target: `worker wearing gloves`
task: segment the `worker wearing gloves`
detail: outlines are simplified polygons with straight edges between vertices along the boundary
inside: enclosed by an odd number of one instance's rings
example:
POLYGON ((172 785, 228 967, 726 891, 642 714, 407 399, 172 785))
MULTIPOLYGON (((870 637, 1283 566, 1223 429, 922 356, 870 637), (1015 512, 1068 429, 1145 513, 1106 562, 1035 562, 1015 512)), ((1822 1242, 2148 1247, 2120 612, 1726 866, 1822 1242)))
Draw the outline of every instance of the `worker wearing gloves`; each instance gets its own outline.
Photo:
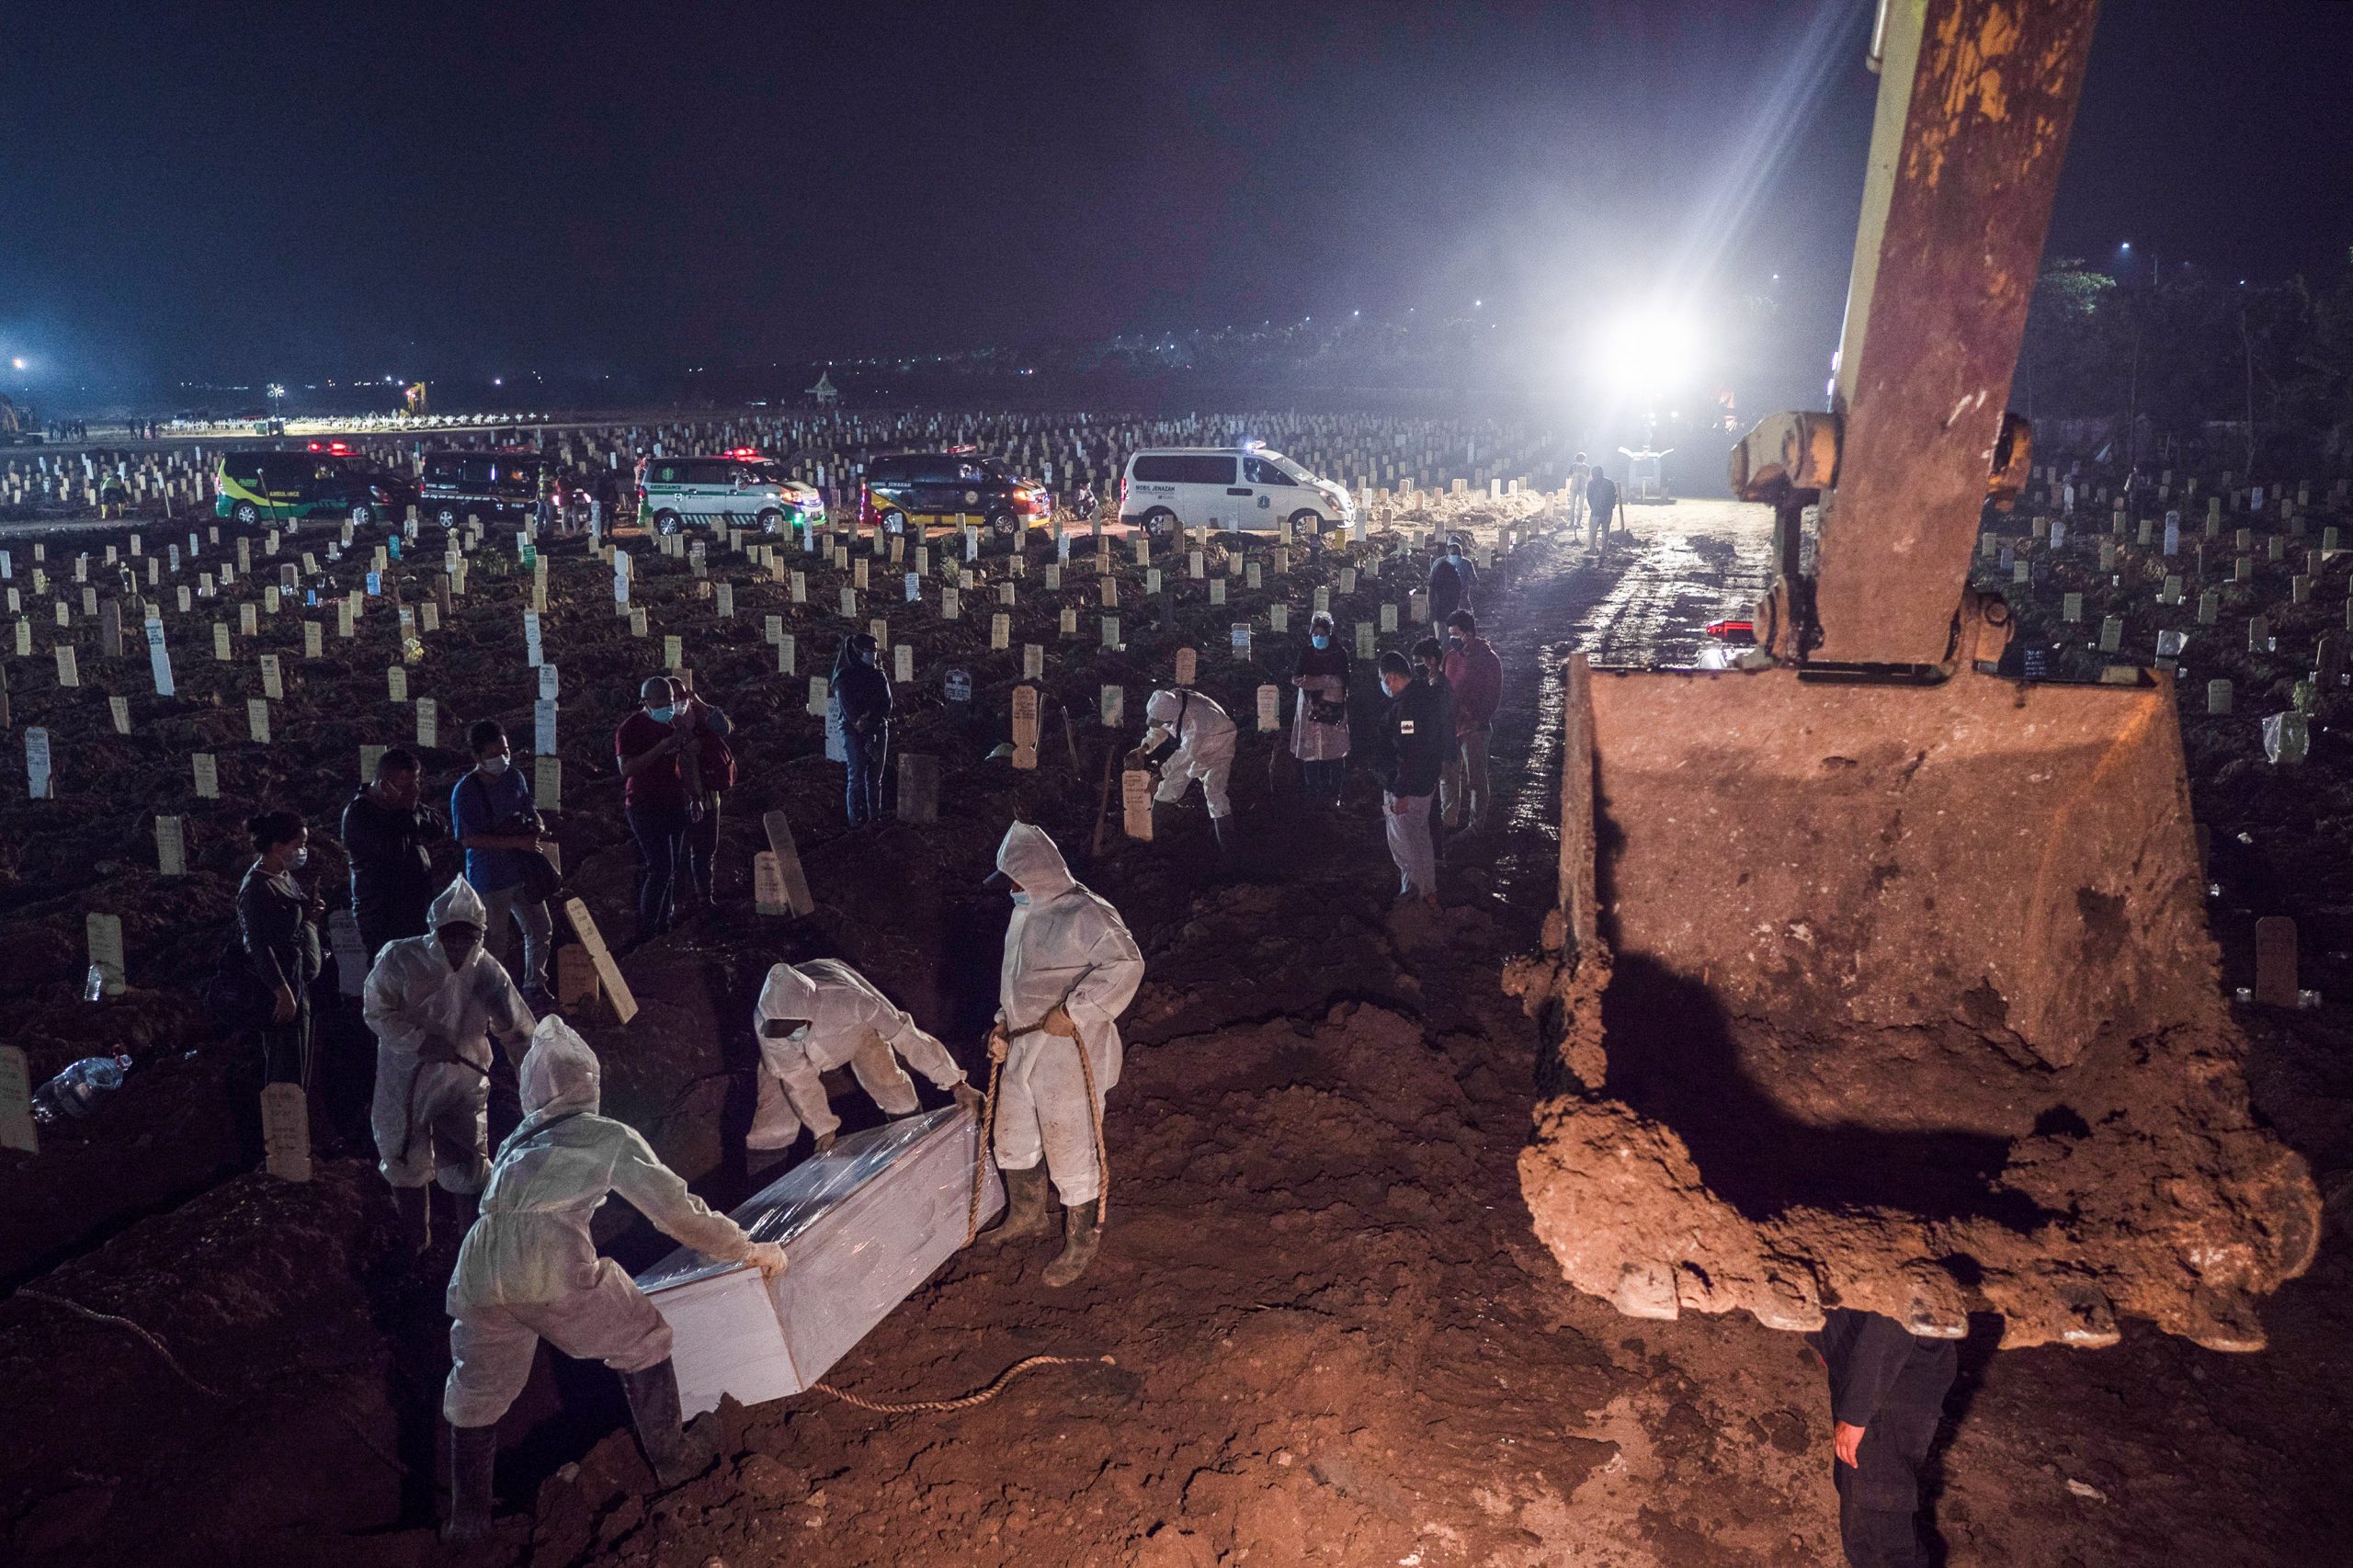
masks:
POLYGON ((831 1147, 839 1126, 820 1075, 847 1063, 870 1096, 892 1118, 912 1115, 918 1109, 917 1091, 900 1061, 904 1057, 939 1088, 952 1093, 958 1103, 977 1111, 982 1100, 944 1047, 849 965, 832 959, 776 965, 769 971, 756 1006, 755 1031, 761 1057, 756 1115, 746 1143, 753 1152, 788 1149, 806 1123, 821 1154, 831 1147))
POLYGON ((445 1386, 443 1414, 450 1428, 452 1507, 442 1532, 447 1540, 475 1540, 489 1529, 497 1422, 524 1387, 540 1338, 569 1357, 599 1358, 620 1374, 638 1439, 660 1483, 672 1487, 694 1477, 714 1459, 706 1431, 695 1444, 683 1428, 669 1325, 627 1272, 597 1254, 590 1221, 609 1193, 618 1193, 671 1238, 718 1261, 753 1265, 771 1278, 787 1267, 779 1244, 755 1242, 734 1221, 706 1207, 628 1124, 598 1115, 600 1068, 593 1051, 560 1017, 540 1019, 519 1073, 523 1121, 504 1142, 448 1290, 452 1365, 445 1386))
POLYGON ((483 900, 461 876, 452 881, 428 908, 426 935, 392 939, 381 949, 363 986, 363 1017, 379 1042, 370 1122, 381 1173, 391 1185, 411 1256, 422 1254, 431 1244, 431 1187, 437 1185, 458 1199, 460 1223, 471 1223, 472 1207, 488 1176, 487 1112, 492 1032, 517 1045, 528 1039, 535 1019, 506 972, 482 943, 487 917, 483 900))
POLYGON ((1237 744, 1234 722, 1213 699, 1187 688, 1154 690, 1145 705, 1147 727, 1138 750, 1161 763, 1161 781, 1154 793, 1155 804, 1170 804, 1181 800, 1196 778, 1200 782, 1212 829, 1221 855, 1231 857, 1234 846, 1229 824, 1233 810, 1227 790, 1237 744))
POLYGON ((991 1234, 1001 1243, 1047 1232, 1046 1184, 1049 1174, 1065 1209, 1065 1247, 1043 1273, 1048 1286, 1065 1286, 1081 1277, 1099 1247, 1103 1183, 1108 1160, 1098 1132, 1105 1098, 1119 1080, 1123 1052, 1117 1020, 1141 984, 1144 960, 1124 924, 1110 903, 1074 880, 1051 838, 1034 825, 1015 822, 999 846, 995 878, 1010 885, 1016 907, 1005 939, 998 1016, 988 1044, 993 1063, 999 1063, 994 1142, 1007 1191, 1006 1218, 991 1234))
POLYGON ((1847 1561, 1857 1568, 1924 1568, 1931 1560, 1919 1531, 1920 1480, 1958 1367, 1954 1341, 1913 1335, 1893 1317, 1841 1308, 1828 1311, 1824 1327, 1806 1336, 1827 1367, 1834 1420, 1834 1482, 1840 1503, 1840 1530, 1847 1561))

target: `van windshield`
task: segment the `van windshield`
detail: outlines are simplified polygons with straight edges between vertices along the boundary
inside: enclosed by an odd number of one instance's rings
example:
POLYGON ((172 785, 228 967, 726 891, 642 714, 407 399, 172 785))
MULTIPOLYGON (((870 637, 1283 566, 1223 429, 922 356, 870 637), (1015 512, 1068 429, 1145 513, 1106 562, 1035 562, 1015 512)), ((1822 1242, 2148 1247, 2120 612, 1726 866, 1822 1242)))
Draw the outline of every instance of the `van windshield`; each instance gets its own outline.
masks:
POLYGON ((1259 456, 1295 482, 1305 484, 1313 483, 1313 475, 1291 460, 1278 452, 1267 450, 1260 452, 1259 456))

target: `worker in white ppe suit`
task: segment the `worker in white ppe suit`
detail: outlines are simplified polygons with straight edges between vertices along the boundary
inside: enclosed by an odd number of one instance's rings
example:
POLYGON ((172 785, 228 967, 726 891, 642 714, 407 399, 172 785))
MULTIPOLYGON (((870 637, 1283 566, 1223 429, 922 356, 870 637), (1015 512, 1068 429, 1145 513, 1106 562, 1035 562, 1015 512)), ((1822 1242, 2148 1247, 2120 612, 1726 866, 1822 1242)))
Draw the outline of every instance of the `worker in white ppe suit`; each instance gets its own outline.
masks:
POLYGON ((477 892, 460 876, 436 899, 428 911, 428 935, 390 940, 380 951, 363 986, 363 1017, 378 1040, 378 1057, 370 1119, 381 1174, 390 1182, 411 1256, 424 1253, 431 1240, 431 1187, 436 1185, 457 1199, 460 1227, 471 1222, 472 1206, 488 1176, 487 1111, 492 1032, 517 1045, 528 1039, 535 1020, 500 962, 483 946, 486 909, 477 892))
POLYGON ((598 1114, 600 1069, 590 1047, 558 1017, 540 1019, 518 1074, 524 1120, 503 1144, 447 1291, 452 1360, 442 1409, 450 1430, 452 1506, 442 1534, 449 1540, 477 1540, 488 1528, 496 1423, 524 1387, 540 1338, 572 1358, 600 1359, 621 1374, 634 1426, 650 1465, 665 1487, 693 1478, 716 1454, 694 1451, 681 1425, 670 1327, 626 1271, 597 1254, 590 1221, 609 1193, 618 1193, 667 1235, 717 1261, 748 1263, 771 1278, 787 1266, 780 1244, 755 1242, 734 1221, 703 1205, 632 1127, 598 1114))
POLYGON ((1234 847, 1230 823, 1232 809, 1228 790, 1236 747, 1236 729, 1233 719, 1212 699, 1188 688, 1156 689, 1147 700, 1145 714, 1148 723, 1138 750, 1161 761, 1161 780, 1154 795, 1156 804, 1171 804, 1182 799, 1196 779, 1200 782, 1213 832, 1221 855, 1230 857, 1234 847))
POLYGON ((1041 1234, 1049 1230, 1045 1199, 1048 1175, 1065 1206, 1065 1247, 1043 1274, 1049 1286, 1069 1285, 1086 1270, 1100 1244, 1103 1154, 1097 1130, 1105 1098, 1121 1074, 1122 1048, 1117 1022, 1140 985, 1144 965, 1140 950, 1114 907, 1073 879, 1056 846, 1041 829, 1017 821, 999 846, 996 878, 1011 885, 1015 908, 1005 941, 997 1018, 988 1049, 999 1068, 994 1136, 995 1162, 1006 1176, 1006 1218, 991 1234, 997 1242, 1041 1234))
POLYGON ((756 1109, 746 1144, 753 1152, 788 1149, 806 1123, 820 1154, 829 1150, 839 1128, 820 1074, 846 1064, 880 1108, 892 1118, 913 1115, 919 1108, 916 1091, 901 1058, 975 1112, 981 1100, 943 1045, 850 966, 835 960, 815 960, 798 965, 779 962, 770 970, 756 1006, 755 1033, 761 1057, 756 1109))

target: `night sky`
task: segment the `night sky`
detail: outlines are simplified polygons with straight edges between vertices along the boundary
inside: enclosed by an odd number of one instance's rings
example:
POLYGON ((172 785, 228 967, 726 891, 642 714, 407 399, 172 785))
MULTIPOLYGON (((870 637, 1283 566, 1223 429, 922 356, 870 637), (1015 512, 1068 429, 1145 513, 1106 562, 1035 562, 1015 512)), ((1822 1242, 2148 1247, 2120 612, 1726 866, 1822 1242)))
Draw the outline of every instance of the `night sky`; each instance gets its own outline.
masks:
MULTIPOLYGON (((1836 334, 1870 115, 1863 0, 1745 6, 1661 0, 1575 6, 1347 5, 614 6, 597 5, 44 6, 15 0, 0 48, 0 353, 29 355, 31 386, 364 375, 448 377, 669 369, 717 355, 754 362, 1224 325, 1328 312, 1459 310, 1476 298, 1512 331, 1549 332, 1661 289, 1704 299, 1775 292, 1798 335, 1825 351, 1836 334)), ((2104 262, 2129 238, 2139 255, 2265 276, 2345 264, 2353 147, 2353 7, 2337 0, 2212 5, 2114 0, 2105 8, 2052 249, 2104 262)))

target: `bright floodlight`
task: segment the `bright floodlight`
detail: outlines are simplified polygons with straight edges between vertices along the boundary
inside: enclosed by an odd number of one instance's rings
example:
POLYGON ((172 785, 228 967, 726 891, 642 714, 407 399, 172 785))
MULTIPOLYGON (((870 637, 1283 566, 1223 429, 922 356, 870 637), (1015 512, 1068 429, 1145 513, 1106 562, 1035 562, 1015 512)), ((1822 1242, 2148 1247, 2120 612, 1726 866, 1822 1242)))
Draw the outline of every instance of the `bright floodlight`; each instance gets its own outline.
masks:
POLYGON ((12 366, 16 370, 22 371, 27 368, 27 360, 22 357, 15 357, 12 360, 12 366))
POLYGON ((1608 389, 1623 394, 1654 395, 1683 384, 1693 374, 1699 347, 1699 332, 1689 317, 1660 307, 1631 312, 1607 325, 1595 344, 1594 371, 1608 389))

